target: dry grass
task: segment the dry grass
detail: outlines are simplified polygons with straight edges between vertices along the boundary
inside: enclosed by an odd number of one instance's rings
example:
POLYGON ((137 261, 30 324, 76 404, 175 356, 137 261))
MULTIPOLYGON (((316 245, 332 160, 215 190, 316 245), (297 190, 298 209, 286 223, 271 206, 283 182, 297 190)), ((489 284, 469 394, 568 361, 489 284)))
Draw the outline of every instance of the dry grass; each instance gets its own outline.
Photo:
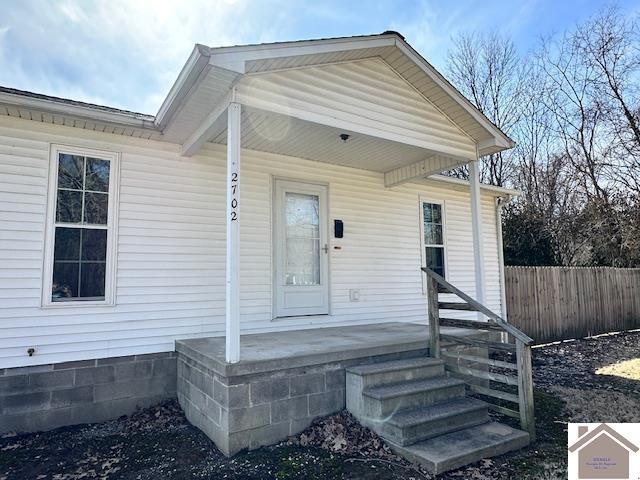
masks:
POLYGON ((620 423, 630 422, 635 423, 640 422, 640 400, 639 396, 613 391, 608 391, 603 389, 589 390, 575 389, 563 387, 553 389, 554 393, 564 400, 569 418, 571 422, 597 422, 620 423))
POLYGON ((632 358, 634 359, 627 360, 604 366, 596 370, 595 374, 602 375, 609 375, 633 380, 640 381, 640 358, 632 358))

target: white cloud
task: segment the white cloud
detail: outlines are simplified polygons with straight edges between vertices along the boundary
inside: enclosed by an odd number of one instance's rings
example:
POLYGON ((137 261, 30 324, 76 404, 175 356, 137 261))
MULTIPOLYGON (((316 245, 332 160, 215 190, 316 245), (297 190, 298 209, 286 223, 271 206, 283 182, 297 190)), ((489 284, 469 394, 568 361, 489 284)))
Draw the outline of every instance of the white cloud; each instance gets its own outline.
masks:
POLYGON ((263 15, 256 15, 262 7, 252 6, 252 15, 247 15, 248 5, 246 0, 192 0, 188 2, 177 2, 166 0, 112 0, 108 2, 81 2, 70 0, 51 2, 28 0, 3 7, 3 14, 0 20, 0 84, 13 87, 151 113, 155 113, 196 42, 214 46, 273 40, 287 27, 288 4, 270 4, 270 8, 283 13, 274 21, 266 23, 263 15))
MULTIPOLYGON (((452 37, 462 31, 495 29, 500 32, 513 35, 518 44, 526 46, 541 33, 558 23, 571 24, 573 15, 550 15, 546 12, 562 7, 571 12, 572 7, 553 0, 524 0, 515 6, 507 0, 480 2, 473 0, 406 0, 402 2, 390 0, 306 0, 55 0, 4 1, 0 11, 0 84, 13 87, 151 113, 155 113, 196 43, 215 46, 373 33, 391 29, 401 32, 412 45, 439 69, 444 69, 452 37)), ((574 9, 584 13, 586 9, 574 9)))

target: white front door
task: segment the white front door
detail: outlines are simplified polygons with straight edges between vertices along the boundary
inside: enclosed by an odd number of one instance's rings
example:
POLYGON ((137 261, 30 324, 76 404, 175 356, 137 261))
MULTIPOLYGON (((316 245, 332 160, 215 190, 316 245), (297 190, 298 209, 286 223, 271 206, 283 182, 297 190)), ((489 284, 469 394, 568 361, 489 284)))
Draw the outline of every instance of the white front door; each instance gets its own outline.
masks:
POLYGON ((276 317, 288 316, 328 314, 328 244, 327 221, 327 187, 299 182, 276 180, 275 191, 274 231, 275 263, 275 287, 276 317))

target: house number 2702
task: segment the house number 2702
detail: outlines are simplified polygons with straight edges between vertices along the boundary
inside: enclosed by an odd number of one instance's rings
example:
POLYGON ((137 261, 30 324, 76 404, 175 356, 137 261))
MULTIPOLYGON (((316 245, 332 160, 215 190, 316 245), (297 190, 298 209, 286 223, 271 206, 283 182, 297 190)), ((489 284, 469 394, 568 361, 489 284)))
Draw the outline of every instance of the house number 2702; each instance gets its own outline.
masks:
POLYGON ((237 211, 238 205, 237 193, 238 183, 238 172, 232 172, 231 177, 231 186, 230 184, 231 192, 231 204, 230 202, 231 210, 231 221, 236 221, 238 217, 237 211))

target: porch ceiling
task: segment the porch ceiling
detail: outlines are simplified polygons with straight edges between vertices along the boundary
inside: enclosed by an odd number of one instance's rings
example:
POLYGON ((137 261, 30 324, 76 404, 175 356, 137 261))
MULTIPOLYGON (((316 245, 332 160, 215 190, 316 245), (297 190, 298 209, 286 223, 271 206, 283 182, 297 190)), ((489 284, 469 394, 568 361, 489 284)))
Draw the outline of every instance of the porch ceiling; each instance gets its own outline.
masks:
MULTIPOLYGON (((315 161, 384 173, 427 159, 434 158, 443 159, 434 152, 427 149, 383 139, 279 114, 245 107, 242 116, 242 148, 297 157, 315 161), (351 135, 345 143, 339 136, 344 133, 351 135)), ((226 144, 228 130, 224 127, 212 138, 211 143, 226 144)), ((460 159, 450 158, 449 162, 452 167, 461 163, 460 159)), ((433 172, 441 171, 442 163, 434 163, 433 172)), ((223 120, 220 125, 227 125, 223 120)))

